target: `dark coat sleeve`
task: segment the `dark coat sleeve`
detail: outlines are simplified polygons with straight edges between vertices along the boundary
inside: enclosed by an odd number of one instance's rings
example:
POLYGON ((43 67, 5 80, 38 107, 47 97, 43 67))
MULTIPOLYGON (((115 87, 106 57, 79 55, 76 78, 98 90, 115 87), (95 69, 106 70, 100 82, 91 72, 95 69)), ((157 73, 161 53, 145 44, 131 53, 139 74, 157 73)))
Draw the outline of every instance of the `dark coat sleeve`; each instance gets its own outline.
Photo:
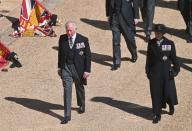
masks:
POLYGON ((147 50, 146 62, 145 69, 145 73, 148 74, 150 73, 151 65, 151 48, 150 47, 151 43, 149 41, 148 45, 147 50))
POLYGON ((60 36, 58 44, 58 68, 61 68, 61 60, 62 56, 61 51, 62 53, 61 48, 62 48, 61 45, 62 41, 61 43, 62 39, 62 36, 60 36))
POLYGON ((64 68, 66 55, 65 52, 64 47, 65 45, 64 44, 68 38, 67 37, 66 35, 61 35, 59 39, 58 45, 59 43, 58 50, 58 68, 64 68))
POLYGON ((171 46, 172 44, 171 55, 170 56, 173 64, 173 68, 176 73, 179 73, 180 69, 180 64, 178 59, 176 55, 176 51, 174 43, 172 41, 172 43, 171 46))
POLYGON ((85 72, 91 72, 91 52, 88 39, 86 37, 85 44, 86 42, 85 51, 85 72))

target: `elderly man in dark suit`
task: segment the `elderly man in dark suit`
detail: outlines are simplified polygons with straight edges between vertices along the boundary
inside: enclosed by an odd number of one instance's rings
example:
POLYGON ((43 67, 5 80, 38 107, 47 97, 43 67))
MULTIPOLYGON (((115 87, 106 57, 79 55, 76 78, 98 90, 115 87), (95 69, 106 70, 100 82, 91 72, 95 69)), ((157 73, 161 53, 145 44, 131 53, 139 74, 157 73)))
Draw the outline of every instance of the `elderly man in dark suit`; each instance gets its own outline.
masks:
POLYGON ((141 12, 142 18, 145 24, 145 29, 146 39, 147 41, 151 39, 151 34, 153 25, 153 21, 154 17, 155 9, 156 0, 140 0, 141 2, 140 1, 141 12))
POLYGON ((61 124, 64 124, 71 120, 71 104, 72 90, 72 86, 73 82, 75 83, 77 99, 77 103, 79 107, 79 113, 84 113, 85 111, 85 95, 84 86, 82 86, 87 84, 87 78, 89 77, 91 69, 91 53, 89 45, 88 38, 78 33, 76 33, 76 28, 77 28, 75 23, 71 21, 68 21, 65 26, 66 28, 66 34, 60 36, 59 42, 58 61, 58 66, 59 70, 58 73, 60 74, 63 81, 64 91, 64 118, 61 124))
POLYGON ((137 58, 137 49, 135 39, 135 26, 134 24, 138 22, 139 14, 139 9, 137 0, 106 0, 106 14, 109 18, 110 25, 112 30, 113 40, 113 65, 111 69, 113 70, 117 70, 120 66, 121 62, 121 52, 120 48, 121 32, 124 37, 128 48, 131 54, 131 60, 132 62, 136 62, 137 58))
POLYGON ((174 78, 179 73, 180 69, 179 61, 178 60, 176 56, 176 51, 175 47, 174 42, 170 40, 163 36, 165 32, 165 26, 161 24, 157 24, 154 29, 155 31, 155 38, 149 41, 148 44, 147 54, 146 65, 146 73, 148 78, 150 82, 150 89, 152 101, 152 106, 154 115, 153 119, 153 123, 158 123, 159 120, 160 122, 161 116, 161 110, 162 108, 166 108, 166 103, 168 103, 169 107, 169 114, 172 115, 174 114, 174 105, 178 104, 176 89, 174 78))
POLYGON ((186 26, 186 31, 189 36, 189 39, 187 41, 188 43, 192 43, 192 0, 178 0, 178 8, 180 11, 184 19, 186 26))

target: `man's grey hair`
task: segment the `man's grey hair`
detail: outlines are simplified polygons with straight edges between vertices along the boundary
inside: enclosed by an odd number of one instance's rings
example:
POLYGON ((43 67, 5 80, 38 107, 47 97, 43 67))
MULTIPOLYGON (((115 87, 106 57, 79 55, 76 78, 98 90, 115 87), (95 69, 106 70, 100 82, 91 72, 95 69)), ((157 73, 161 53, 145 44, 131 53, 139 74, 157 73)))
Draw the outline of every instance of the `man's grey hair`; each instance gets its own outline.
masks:
POLYGON ((75 29, 77 29, 77 26, 75 22, 73 21, 67 21, 65 25, 65 28, 67 28, 69 24, 72 24, 75 29))

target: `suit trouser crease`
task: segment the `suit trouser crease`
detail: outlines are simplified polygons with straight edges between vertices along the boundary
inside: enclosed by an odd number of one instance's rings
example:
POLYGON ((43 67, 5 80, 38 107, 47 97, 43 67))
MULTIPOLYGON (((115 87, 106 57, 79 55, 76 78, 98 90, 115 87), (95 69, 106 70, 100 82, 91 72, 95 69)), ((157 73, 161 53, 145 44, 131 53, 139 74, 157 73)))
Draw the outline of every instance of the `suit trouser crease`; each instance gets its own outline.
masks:
POLYGON ((72 64, 70 65, 65 65, 65 68, 63 69, 62 70, 63 85, 64 89, 64 107, 65 111, 64 112, 64 116, 71 116, 71 110, 72 94, 72 90, 73 80, 75 84, 77 98, 77 102, 78 106, 84 106, 85 104, 85 94, 84 87, 77 73, 74 65, 72 64))

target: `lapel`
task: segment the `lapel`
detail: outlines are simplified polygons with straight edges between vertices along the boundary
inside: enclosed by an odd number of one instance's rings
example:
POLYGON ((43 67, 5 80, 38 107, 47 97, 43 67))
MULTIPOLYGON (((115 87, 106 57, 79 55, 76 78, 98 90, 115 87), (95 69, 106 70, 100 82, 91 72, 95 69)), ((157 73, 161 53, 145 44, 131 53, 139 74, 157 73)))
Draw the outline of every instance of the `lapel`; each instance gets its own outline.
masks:
POLYGON ((153 46, 152 51, 153 49, 153 55, 154 53, 156 57, 160 58, 162 54, 161 47, 162 46, 158 47, 158 46, 156 42, 157 42, 157 40, 156 38, 152 44, 152 48, 153 46))
POLYGON ((65 51, 70 49, 68 40, 68 36, 66 35, 65 35, 62 40, 62 47, 64 51, 65 49, 65 51))
POLYGON ((70 48, 68 38, 67 36, 66 39, 65 43, 64 43, 66 48, 69 50, 70 48))

